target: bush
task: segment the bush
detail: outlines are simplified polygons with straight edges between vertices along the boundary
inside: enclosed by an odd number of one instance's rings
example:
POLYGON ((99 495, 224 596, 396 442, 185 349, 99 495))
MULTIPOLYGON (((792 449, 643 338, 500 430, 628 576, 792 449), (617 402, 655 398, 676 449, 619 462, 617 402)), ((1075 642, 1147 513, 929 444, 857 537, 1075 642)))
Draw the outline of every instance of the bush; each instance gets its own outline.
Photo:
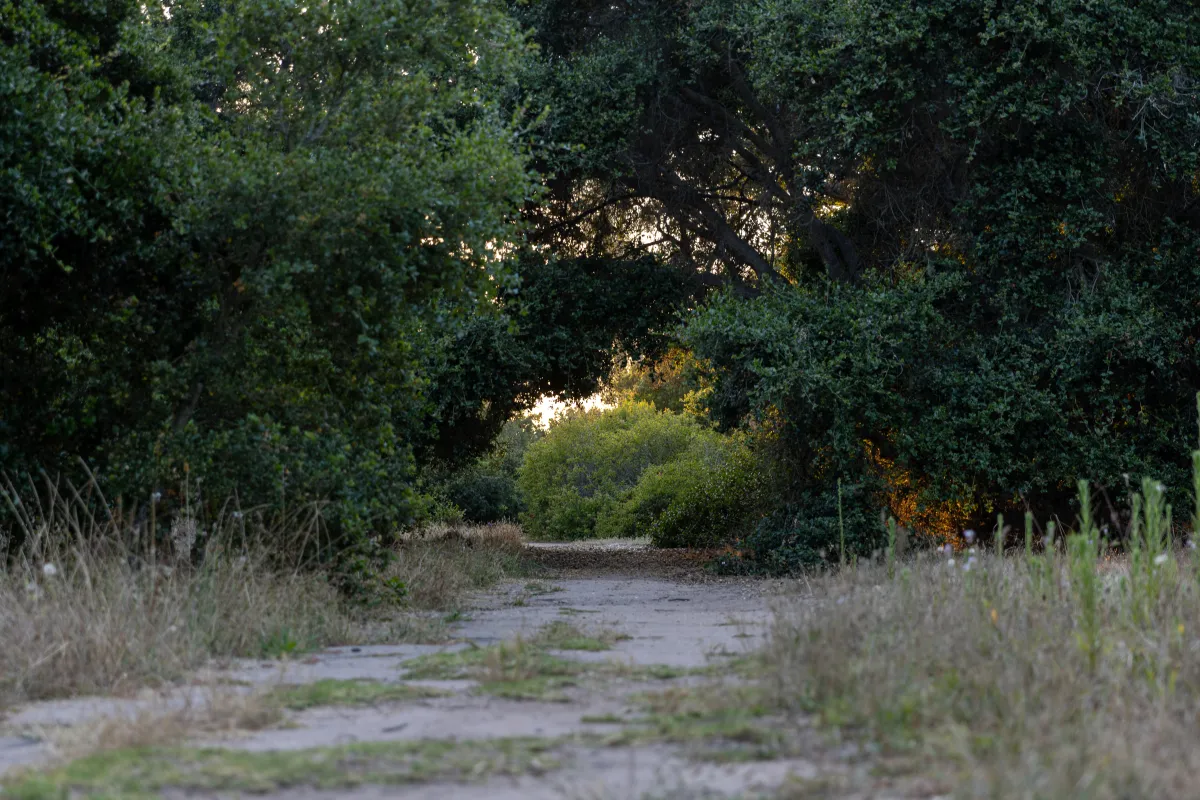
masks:
POLYGON ((744 438, 709 435, 701 438, 681 457, 667 464, 646 470, 624 506, 623 516, 633 522, 636 530, 647 530, 653 544, 660 547, 710 547, 737 538, 754 524, 754 517, 764 498, 764 482, 758 461, 744 438))
MULTIPOLYGON (((724 426, 735 427, 752 422, 773 431, 786 500, 808 506, 819 495, 826 516, 835 480, 864 485, 888 477, 886 493, 862 497, 863 512, 874 518, 882 502, 904 523, 929 510, 945 511, 959 530, 988 525, 998 512, 1017 517, 1028 507, 1040 518, 1074 517, 1074 478, 1082 474, 1112 491, 1124 486, 1124 475, 1160 474, 1168 485, 1184 485, 1194 394, 1193 380, 1175 353, 1195 317, 1169 297, 1148 298, 1145 312, 1121 310, 1129 295, 1121 282, 1102 284, 1034 330, 1003 335, 975 329, 968 308, 975 298, 960 276, 922 276, 893 285, 781 287, 748 302, 721 296, 692 320, 682 337, 712 369, 713 390, 707 397, 711 414, 724 426), (906 520, 901 505, 915 508, 906 520)), ((800 528, 786 526, 788 547, 798 542, 800 528)), ((820 549, 829 537, 812 529, 816 544, 804 552, 820 549)))
POLYGON ((843 486, 840 518, 837 490, 810 490, 799 498, 776 509, 758 523, 750 534, 740 541, 737 553, 717 561, 718 571, 728 574, 757 574, 786 575, 802 569, 840 562, 843 530, 845 539, 845 555, 848 560, 872 555, 884 546, 885 532, 873 503, 879 487, 843 486))
POLYGON ((399 528, 413 518, 413 445, 428 433, 429 386, 419 356, 463 317, 490 304, 511 276, 511 262, 494 255, 515 246, 513 218, 534 190, 522 145, 511 138, 512 118, 496 106, 526 46, 499 2, 441 3, 398 15, 391 0, 299 7, 284 1, 161 4, 106 2, 0 3, 0 106, 10 109, 0 135, 0 394, 0 472, 81 476, 80 458, 130 505, 184 483, 203 481, 205 511, 213 515, 235 490, 242 506, 284 510, 319 503, 338 547, 399 528))
POLYGON ((552 424, 548 434, 529 449, 518 475, 529 508, 523 518, 530 536, 553 539, 577 539, 625 534, 620 507, 638 483, 647 467, 665 464, 683 454, 704 431, 697 421, 667 412, 660 413, 647 403, 628 403, 611 410, 577 411, 552 424))
POLYGON ((577 412, 553 425, 546 437, 531 447, 519 474, 529 507, 523 518, 528 532, 536 538, 571 539, 649 534, 657 546, 709 546, 734 537, 752 517, 763 495, 756 460, 745 439, 724 437, 689 416, 657 411, 647 403, 628 403, 608 411, 577 412))
POLYGON ((424 477, 428 492, 425 512, 421 516, 422 522, 459 521, 481 524, 516 520, 525 508, 524 497, 517 483, 517 473, 530 444, 542 435, 531 418, 519 418, 505 423, 490 450, 461 468, 443 462, 426 470, 424 477), (456 518, 446 515, 449 509, 455 509, 456 518))

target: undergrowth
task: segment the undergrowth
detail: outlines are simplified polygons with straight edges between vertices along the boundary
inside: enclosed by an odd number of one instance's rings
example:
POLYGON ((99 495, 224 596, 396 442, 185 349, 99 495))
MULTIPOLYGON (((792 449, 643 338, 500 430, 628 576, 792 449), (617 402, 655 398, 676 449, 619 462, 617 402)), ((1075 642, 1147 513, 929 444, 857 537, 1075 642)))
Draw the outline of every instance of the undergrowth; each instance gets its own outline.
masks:
POLYGON ((10 557, 0 568, 0 706, 19 702, 84 694, 116 692, 174 682, 214 659, 287 657, 325 646, 373 641, 444 639, 444 624, 431 610, 459 608, 467 592, 526 571, 520 552, 520 532, 515 526, 478 526, 432 529, 404 536, 375 571, 355 575, 355 591, 348 593, 337 563, 305 561, 306 545, 319 535, 319 513, 312 508, 278 518, 276 525, 289 527, 293 534, 256 537, 249 513, 226 509, 217 520, 204 520, 184 509, 168 522, 156 519, 153 499, 146 514, 123 513, 119 504, 107 504, 95 483, 80 488, 48 481, 43 489, 18 493, 11 483, 0 487, 0 496, 15 523, 8 530, 10 557), (292 554, 263 546, 262 541, 295 541, 292 554))
POLYGON ((806 583, 803 595, 777 610, 766 651, 766 689, 770 706, 815 714, 830 729, 882 745, 888 754, 911 757, 914 771, 950 777, 960 796, 1050 798, 1192 797, 1200 756, 1200 659, 1200 566, 1194 548, 1172 539, 1172 516, 1162 485, 1148 480, 1131 499, 1131 517, 1121 554, 1116 552, 1095 520, 1089 486, 1079 484, 1080 517, 1066 536, 1026 518, 1023 553, 1006 555, 973 547, 882 564, 860 564, 806 583))

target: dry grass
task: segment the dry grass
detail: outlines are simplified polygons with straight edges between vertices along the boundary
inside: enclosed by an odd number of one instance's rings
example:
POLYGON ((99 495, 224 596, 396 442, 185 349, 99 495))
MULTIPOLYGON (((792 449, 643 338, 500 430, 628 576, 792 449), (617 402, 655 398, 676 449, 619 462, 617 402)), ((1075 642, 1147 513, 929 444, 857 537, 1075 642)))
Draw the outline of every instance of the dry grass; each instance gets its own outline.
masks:
POLYGON ((493 525, 436 525, 406 534, 397 549, 397 555, 387 574, 402 579, 408 588, 408 600, 415 609, 453 610, 461 607, 469 592, 488 588, 504 580, 526 575, 530 568, 524 556, 521 529, 515 525, 502 523, 493 525))
POLYGON ((1193 798, 1200 765, 1200 571, 1184 555, 1168 550, 1131 567, 1091 560, 1073 551, 1006 559, 979 554, 965 572, 963 553, 952 563, 947 555, 900 564, 891 575, 884 566, 866 566, 809 583, 777 610, 766 654, 769 705, 816 714, 825 724, 853 737, 874 740, 891 756, 909 757, 912 771, 945 779, 943 789, 962 797, 1017 798, 1193 798))
MULTIPOLYGON (((287 656, 335 644, 438 638, 445 624, 422 610, 458 608, 468 590, 485 587, 521 570, 520 531, 514 526, 431 530, 404 540, 389 574, 403 580, 408 591, 405 603, 367 610, 346 602, 323 572, 310 566, 287 568, 287 558, 246 536, 247 519, 235 512, 207 524, 184 513, 154 538, 146 520, 105 505, 93 486, 83 493, 53 486, 21 503, 10 485, 0 489, 16 517, 23 542, 13 561, 0 569, 0 709, 17 702, 75 695, 117 693, 175 682, 215 658, 287 656)), ((312 521, 293 517, 281 523, 298 526, 295 536, 266 536, 257 541, 301 541, 312 533, 312 521)))
POLYGON ((134 748, 171 747, 199 737, 216 738, 233 733, 261 730, 279 725, 285 717, 279 704, 260 694, 233 691, 230 687, 210 686, 200 692, 179 690, 161 694, 149 703, 139 705, 133 713, 102 718, 61 729, 45 732, 52 745, 57 759, 67 761, 101 752, 134 748))
POLYGON ((41 553, 38 559, 24 559, 0 576, 0 703, 92 693, 119 692, 140 686, 175 680, 214 657, 269 657, 352 640, 356 625, 342 601, 320 573, 279 571, 260 558, 237 556, 214 547, 197 568, 152 566, 115 555, 81 550, 41 553), (56 574, 46 575, 48 563, 56 574))

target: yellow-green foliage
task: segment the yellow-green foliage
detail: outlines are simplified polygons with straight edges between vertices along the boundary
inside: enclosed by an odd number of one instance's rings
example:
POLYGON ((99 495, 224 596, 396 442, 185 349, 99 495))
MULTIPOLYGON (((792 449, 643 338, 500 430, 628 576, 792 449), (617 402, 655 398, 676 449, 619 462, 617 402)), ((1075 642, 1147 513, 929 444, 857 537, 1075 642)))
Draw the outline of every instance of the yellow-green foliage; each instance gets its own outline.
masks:
POLYGON ((520 481, 529 508, 524 518, 527 533, 536 538, 567 539, 651 534, 656 543, 675 546, 713 543, 723 537, 735 522, 746 519, 756 496, 753 457, 744 440, 724 436, 704 426, 693 417, 657 410, 649 404, 632 402, 610 410, 577 412, 554 424, 547 435, 530 448, 520 471, 520 481))

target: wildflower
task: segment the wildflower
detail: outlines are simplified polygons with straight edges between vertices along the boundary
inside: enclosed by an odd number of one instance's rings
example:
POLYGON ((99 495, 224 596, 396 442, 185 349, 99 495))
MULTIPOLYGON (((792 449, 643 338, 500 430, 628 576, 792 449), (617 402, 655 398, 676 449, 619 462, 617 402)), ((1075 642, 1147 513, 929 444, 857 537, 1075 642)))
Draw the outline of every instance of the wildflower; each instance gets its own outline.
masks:
POLYGON ((964 564, 963 568, 964 572, 969 572, 973 568, 977 561, 975 556, 971 555, 964 564))
POLYGON ((976 552, 976 548, 972 547, 968 549, 968 553, 973 556, 976 552))
POLYGON ((52 563, 45 563, 42 569, 44 576, 49 577, 53 577, 57 575, 58 571, 56 566, 52 563))
POLYGON ((243 518, 243 512, 239 511, 233 511, 231 517, 236 520, 239 520, 243 518))
POLYGON ((952 568, 954 567, 956 563, 955 559, 952 558, 948 560, 947 565, 952 568))
POLYGON ((1197 550, 1197 545, 1195 541, 1196 540, 1189 540, 1188 545, 1189 549, 1193 550, 1197 550))
POLYGON ((152 502, 156 503, 160 501, 162 497, 162 493, 159 491, 155 491, 151 496, 152 502))
POLYGON ((1185 626, 1181 623, 1177 625, 1177 630, 1180 636, 1182 636, 1185 632, 1185 626))
POLYGON ((993 624, 998 623, 998 613, 996 609, 992 607, 990 614, 991 620, 993 624))
POLYGON ((1168 559, 1168 554, 1164 553, 1160 554, 1154 558, 1154 565, 1161 565, 1165 563, 1168 559))
POLYGON ((975 540, 976 534, 973 529, 968 529, 964 531, 963 535, 969 544, 975 540))
POLYGON ((1157 483, 1155 487, 1157 492, 1161 494, 1161 493, 1165 492, 1166 486, 1161 483, 1157 483))
POLYGON ((953 555, 953 549, 952 544, 946 543, 942 549, 943 553, 948 556, 953 555))

